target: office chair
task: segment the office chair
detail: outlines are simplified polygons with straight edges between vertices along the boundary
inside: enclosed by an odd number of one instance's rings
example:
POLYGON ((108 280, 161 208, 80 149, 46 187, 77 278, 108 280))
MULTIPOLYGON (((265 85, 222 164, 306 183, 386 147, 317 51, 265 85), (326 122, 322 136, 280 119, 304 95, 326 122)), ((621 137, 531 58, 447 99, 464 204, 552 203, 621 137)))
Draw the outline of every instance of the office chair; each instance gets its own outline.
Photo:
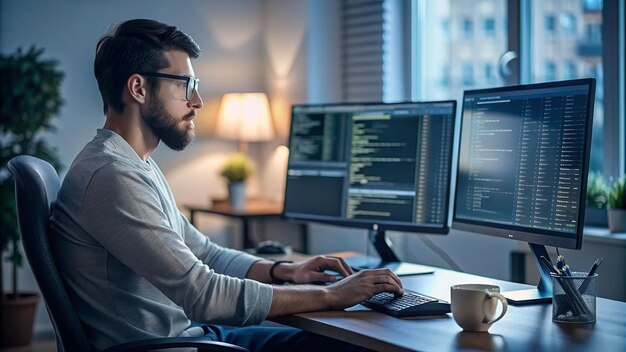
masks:
MULTIPOLYGON (((8 161, 8 167, 15 180, 16 190, 17 216, 25 253, 43 297, 55 331, 58 351, 88 351, 92 350, 57 269, 48 238, 50 231, 50 205, 56 198, 60 185, 59 178, 54 168, 47 162, 31 156, 21 155, 8 161)), ((105 351, 144 351, 148 350, 187 347, 196 348, 200 351, 248 351, 247 349, 227 343, 205 340, 201 338, 158 338, 135 341, 111 347, 105 351)))

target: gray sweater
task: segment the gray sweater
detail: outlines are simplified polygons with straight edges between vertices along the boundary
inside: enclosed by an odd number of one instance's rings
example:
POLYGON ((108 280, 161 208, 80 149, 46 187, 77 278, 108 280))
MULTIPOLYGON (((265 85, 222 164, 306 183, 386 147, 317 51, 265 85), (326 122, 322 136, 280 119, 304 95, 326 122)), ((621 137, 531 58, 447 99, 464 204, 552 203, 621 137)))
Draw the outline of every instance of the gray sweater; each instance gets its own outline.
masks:
POLYGON ((190 320, 232 325, 245 325, 261 323, 268 315, 272 298, 272 287, 253 280, 243 279, 251 265, 260 259, 238 251, 223 248, 213 243, 190 224, 177 208, 173 195, 163 175, 153 160, 143 161, 123 138, 112 131, 99 129, 95 138, 77 156, 65 177, 52 211, 53 249, 62 276, 68 288, 70 297, 91 343, 98 350, 120 343, 144 338, 194 335, 193 329, 187 330, 190 320))

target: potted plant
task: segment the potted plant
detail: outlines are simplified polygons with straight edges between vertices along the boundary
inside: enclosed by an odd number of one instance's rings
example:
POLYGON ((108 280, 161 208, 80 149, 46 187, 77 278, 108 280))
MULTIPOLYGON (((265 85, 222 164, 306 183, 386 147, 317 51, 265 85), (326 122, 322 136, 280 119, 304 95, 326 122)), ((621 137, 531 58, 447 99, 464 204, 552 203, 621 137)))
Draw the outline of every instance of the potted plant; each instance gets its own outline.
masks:
POLYGON ((608 195, 608 220, 610 232, 626 232, 626 178, 623 177, 613 182, 611 186, 608 195))
POLYGON ((607 217, 608 187, 605 179, 601 173, 597 172, 590 172, 588 178, 588 182, 586 198, 585 225, 607 227, 608 223, 607 217))
POLYGON ((221 171, 221 175, 228 180, 228 186, 229 202, 230 206, 236 209, 242 209, 245 205, 245 182, 253 172, 254 166, 251 160, 244 154, 240 153, 236 153, 229 157, 221 171))
POLYGON ((26 51, 19 49, 13 54, 0 56, 0 225, 0 321, 2 328, 0 334, 0 347, 17 346, 30 343, 36 306, 38 299, 37 293, 18 292, 17 271, 23 261, 20 244, 20 237, 15 208, 15 193, 14 182, 7 169, 7 162, 17 155, 28 154, 47 160, 58 170, 60 166, 56 151, 42 139, 42 133, 54 130, 50 120, 58 114, 63 103, 61 96, 61 84, 64 74, 58 70, 56 61, 41 58, 43 50, 32 47, 26 51), (2 265, 5 260, 11 263, 12 283, 10 291, 6 293, 3 286, 2 265))

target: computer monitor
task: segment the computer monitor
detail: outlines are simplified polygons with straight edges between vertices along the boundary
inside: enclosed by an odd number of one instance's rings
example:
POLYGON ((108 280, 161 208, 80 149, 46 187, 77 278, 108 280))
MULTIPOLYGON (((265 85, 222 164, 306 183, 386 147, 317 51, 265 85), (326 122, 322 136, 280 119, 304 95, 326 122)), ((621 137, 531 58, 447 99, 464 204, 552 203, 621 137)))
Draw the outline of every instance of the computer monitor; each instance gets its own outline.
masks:
POLYGON ((545 245, 574 249, 581 248, 592 127, 595 86, 595 79, 579 79, 574 80, 465 91, 463 100, 455 203, 452 228, 528 242, 541 274, 537 289, 503 293, 511 302, 519 304, 550 301, 552 294, 552 281, 548 270, 538 261, 542 255, 549 259, 545 245))
POLYGON ((385 230, 446 234, 449 230, 449 208, 451 165, 456 105, 455 101, 434 102, 297 105, 293 106, 289 143, 290 147, 284 204, 284 217, 301 220, 369 229, 370 240, 380 255, 380 261, 362 257, 349 259, 349 264, 355 268, 372 267, 387 267, 402 275, 433 272, 422 266, 400 263, 385 235, 385 230))

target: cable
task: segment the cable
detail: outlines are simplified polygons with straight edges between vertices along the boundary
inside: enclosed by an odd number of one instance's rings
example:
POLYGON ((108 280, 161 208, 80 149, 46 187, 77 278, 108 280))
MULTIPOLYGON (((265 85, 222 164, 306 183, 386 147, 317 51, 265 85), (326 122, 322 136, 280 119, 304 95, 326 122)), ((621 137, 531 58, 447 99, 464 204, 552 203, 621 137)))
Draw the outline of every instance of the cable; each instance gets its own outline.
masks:
POLYGON ((426 236, 417 236, 420 240, 435 253, 449 265, 454 271, 465 272, 446 252, 440 247, 434 243, 431 239, 426 236))

